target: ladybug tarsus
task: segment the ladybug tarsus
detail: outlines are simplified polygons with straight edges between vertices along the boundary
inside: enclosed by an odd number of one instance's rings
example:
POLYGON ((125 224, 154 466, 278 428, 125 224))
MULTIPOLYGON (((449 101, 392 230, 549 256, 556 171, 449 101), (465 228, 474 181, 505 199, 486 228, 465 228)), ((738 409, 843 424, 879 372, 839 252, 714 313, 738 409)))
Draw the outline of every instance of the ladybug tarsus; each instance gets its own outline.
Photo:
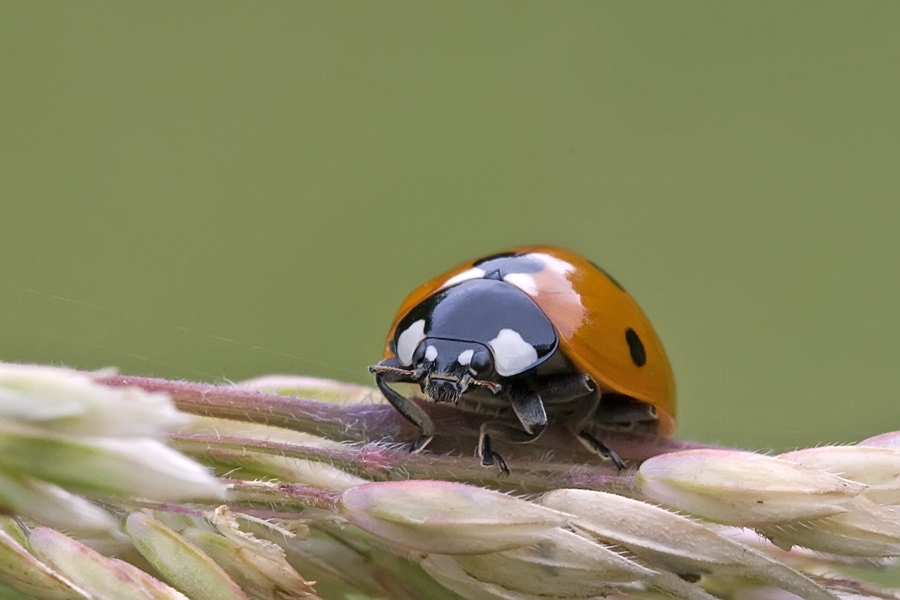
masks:
POLYGON ((602 442, 589 433, 582 431, 577 436, 580 441, 591 451, 613 462, 617 469, 621 471, 626 469, 626 465, 619 456, 602 442))
POLYGON ((414 442, 410 446, 409 450, 411 454, 416 454, 423 450, 431 441, 433 438, 433 436, 422 435, 414 442))
POLYGON ((479 444, 479 454, 481 457, 481 462, 482 466, 487 467, 494 466, 495 460, 499 467, 502 475, 506 476, 510 476, 510 471, 505 461, 502 456, 491 449, 490 436, 485 434, 481 436, 479 444))

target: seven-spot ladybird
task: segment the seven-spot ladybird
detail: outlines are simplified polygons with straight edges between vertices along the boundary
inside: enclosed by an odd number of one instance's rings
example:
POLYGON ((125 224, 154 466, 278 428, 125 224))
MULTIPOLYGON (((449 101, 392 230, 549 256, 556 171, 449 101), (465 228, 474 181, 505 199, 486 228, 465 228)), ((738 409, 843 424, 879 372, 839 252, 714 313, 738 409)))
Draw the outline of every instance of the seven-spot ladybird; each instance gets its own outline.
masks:
POLYGON ((422 436, 411 446, 414 453, 424 448, 435 435, 435 425, 423 408, 387 385, 394 382, 417 383, 430 401, 452 403, 462 410, 498 415, 481 426, 477 451, 484 465, 498 464, 503 472, 509 472, 503 458, 492 449, 491 441, 499 439, 520 443, 537 440, 550 421, 558 419, 589 449, 611 459, 619 469, 624 468, 622 460, 584 429, 589 425, 632 429, 669 436, 674 428, 675 389, 672 371, 661 343, 646 316, 619 283, 594 264, 577 254, 554 247, 530 246, 495 254, 460 266, 420 286, 400 306, 388 336, 383 361, 369 368, 386 399, 408 420, 422 430, 422 436))

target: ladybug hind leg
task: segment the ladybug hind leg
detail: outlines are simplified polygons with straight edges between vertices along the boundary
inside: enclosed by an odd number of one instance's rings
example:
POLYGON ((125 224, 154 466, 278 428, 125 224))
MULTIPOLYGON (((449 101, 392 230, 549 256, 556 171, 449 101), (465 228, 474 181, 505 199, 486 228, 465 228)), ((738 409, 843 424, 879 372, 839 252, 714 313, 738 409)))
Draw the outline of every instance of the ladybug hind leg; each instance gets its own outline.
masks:
POLYGON ((588 432, 582 431, 576 434, 577 438, 588 450, 605 458, 613 462, 613 463, 619 471, 626 469, 626 466, 620 457, 615 452, 610 449, 602 442, 588 432))
POLYGON ((595 385, 591 393, 583 398, 576 409, 569 417, 567 422, 568 430, 591 452, 609 460, 615 465, 618 470, 624 470, 626 466, 620 457, 594 436, 585 430, 586 425, 593 420, 601 404, 601 392, 595 385))

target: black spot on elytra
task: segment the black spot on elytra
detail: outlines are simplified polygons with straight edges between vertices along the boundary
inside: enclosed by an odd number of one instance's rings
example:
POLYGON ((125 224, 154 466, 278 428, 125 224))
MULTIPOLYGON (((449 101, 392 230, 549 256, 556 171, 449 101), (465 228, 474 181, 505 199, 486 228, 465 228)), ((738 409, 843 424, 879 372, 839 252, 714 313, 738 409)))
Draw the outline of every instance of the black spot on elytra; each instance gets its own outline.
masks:
POLYGON ((628 328, 626 331, 625 337, 629 347, 631 357, 636 366, 641 367, 646 364, 646 354, 644 346, 636 332, 632 328, 628 328))

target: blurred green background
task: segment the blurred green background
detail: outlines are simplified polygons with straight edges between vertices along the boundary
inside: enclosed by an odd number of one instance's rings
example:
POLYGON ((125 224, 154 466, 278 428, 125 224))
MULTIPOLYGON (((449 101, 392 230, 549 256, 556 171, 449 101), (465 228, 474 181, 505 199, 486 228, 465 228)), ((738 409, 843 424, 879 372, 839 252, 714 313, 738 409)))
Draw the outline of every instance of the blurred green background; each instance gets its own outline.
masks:
POLYGON ((0 360, 118 368, 124 373, 207 381, 237 380, 267 373, 301 373, 366 383, 395 309, 413 287, 457 263, 509 246, 546 242, 579 251, 615 274, 641 303, 665 342, 679 385, 679 436, 763 450, 852 441, 900 427, 900 272, 900 34, 900 3, 518 2, 241 2, 67 3, 5 2, 0 27, 0 274, 0 360))

